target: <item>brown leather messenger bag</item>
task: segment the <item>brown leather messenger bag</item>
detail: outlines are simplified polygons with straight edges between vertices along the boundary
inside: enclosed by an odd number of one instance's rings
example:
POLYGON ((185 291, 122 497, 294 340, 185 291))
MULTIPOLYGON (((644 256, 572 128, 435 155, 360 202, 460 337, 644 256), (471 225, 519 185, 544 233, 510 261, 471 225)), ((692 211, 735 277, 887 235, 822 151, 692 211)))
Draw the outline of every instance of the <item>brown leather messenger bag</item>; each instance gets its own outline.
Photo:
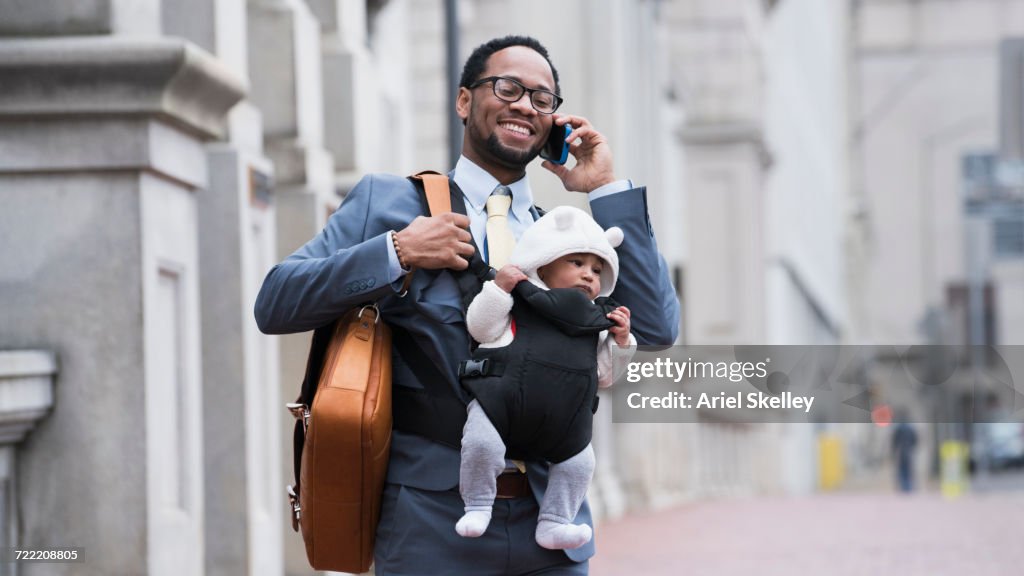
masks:
MULTIPOLYGON (((301 530, 309 562, 314 569, 358 573, 368 571, 373 559, 374 538, 378 521, 389 453, 392 425, 391 353, 392 333, 375 304, 368 304, 351 310, 332 325, 317 329, 314 333, 300 399, 286 406, 297 419, 294 436, 296 484, 288 487, 294 530, 301 530)), ((448 177, 434 173, 421 173, 413 177, 423 181, 430 215, 451 212, 448 177)), ((409 271, 403 289, 407 289, 412 275, 409 271)))

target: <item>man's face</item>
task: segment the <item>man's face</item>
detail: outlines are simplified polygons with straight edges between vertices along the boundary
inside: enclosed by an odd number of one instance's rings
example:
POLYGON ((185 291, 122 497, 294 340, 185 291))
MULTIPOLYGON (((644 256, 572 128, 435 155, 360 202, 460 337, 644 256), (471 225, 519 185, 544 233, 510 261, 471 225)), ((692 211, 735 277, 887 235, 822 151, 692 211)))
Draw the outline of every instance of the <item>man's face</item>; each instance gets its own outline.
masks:
POLYGON ((604 267, 603 259, 592 253, 572 253, 561 257, 545 265, 538 268, 538 277, 550 288, 576 288, 593 300, 599 295, 601 287, 600 275, 604 267))
MULTIPOLYGON (((492 83, 488 82, 470 90, 461 87, 457 107, 459 114, 466 121, 463 154, 486 169, 491 163, 506 168, 521 169, 540 153, 552 124, 553 116, 538 113, 533 107, 528 93, 515 103, 504 102, 495 96, 492 83)), ((528 88, 555 91, 554 81, 549 64, 539 53, 525 46, 512 46, 491 54, 481 78, 497 76, 515 79, 528 88)))

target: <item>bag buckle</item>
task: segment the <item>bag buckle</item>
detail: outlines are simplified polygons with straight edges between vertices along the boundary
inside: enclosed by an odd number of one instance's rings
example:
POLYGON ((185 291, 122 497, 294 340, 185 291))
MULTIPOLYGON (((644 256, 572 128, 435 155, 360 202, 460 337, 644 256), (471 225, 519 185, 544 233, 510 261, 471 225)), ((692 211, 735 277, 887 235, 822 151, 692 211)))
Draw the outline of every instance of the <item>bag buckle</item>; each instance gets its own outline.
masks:
POLYGON ((466 377, 472 378, 484 376, 488 374, 489 361, 488 359, 476 360, 470 359, 460 363, 459 370, 459 378, 466 377))
POLYGON ((308 406, 302 403, 287 403, 286 407, 289 411, 297 420, 301 419, 303 423, 303 428, 304 432, 308 430, 311 414, 308 406))
POLYGON ((378 323, 380 319, 380 312, 378 307, 376 303, 365 305, 359 310, 358 316, 357 316, 359 320, 362 320, 363 313, 368 310, 372 310, 374 314, 374 324, 378 323))
POLYGON ((287 490, 290 504, 292 509, 291 520, 292 527, 295 532, 299 532, 299 524, 301 513, 301 507, 299 501, 299 497, 295 492, 293 485, 288 485, 287 490))

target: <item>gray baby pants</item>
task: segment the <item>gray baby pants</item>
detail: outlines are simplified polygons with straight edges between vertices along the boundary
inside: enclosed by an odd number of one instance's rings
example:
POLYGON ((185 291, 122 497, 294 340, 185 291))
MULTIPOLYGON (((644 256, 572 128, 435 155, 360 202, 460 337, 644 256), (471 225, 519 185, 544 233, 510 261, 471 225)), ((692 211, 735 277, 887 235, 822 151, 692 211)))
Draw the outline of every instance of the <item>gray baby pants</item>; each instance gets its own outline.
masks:
MULTIPOLYGON (((464 502, 466 511, 491 511, 497 492, 496 478, 505 468, 506 447, 497 431, 478 402, 474 400, 468 404, 468 415, 462 438, 460 479, 460 493, 464 502)), ((589 443, 584 450, 562 462, 550 465, 548 485, 539 507, 539 520, 548 520, 562 524, 572 523, 585 496, 594 472, 595 460, 593 447, 589 443)))

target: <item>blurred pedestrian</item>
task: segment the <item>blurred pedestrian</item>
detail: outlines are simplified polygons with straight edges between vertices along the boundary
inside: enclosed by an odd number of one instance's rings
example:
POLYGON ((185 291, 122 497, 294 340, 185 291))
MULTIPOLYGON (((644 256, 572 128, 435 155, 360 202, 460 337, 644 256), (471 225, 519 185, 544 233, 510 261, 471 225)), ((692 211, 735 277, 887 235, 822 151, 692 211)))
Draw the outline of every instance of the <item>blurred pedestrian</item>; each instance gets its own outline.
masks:
POLYGON ((906 411, 898 411, 892 437, 892 454, 896 467, 899 491, 906 493, 913 492, 913 456, 918 440, 916 430, 907 422, 908 418, 906 411))

